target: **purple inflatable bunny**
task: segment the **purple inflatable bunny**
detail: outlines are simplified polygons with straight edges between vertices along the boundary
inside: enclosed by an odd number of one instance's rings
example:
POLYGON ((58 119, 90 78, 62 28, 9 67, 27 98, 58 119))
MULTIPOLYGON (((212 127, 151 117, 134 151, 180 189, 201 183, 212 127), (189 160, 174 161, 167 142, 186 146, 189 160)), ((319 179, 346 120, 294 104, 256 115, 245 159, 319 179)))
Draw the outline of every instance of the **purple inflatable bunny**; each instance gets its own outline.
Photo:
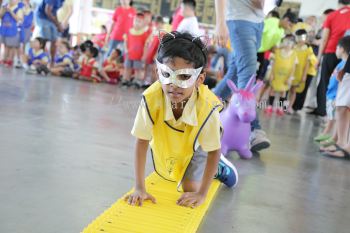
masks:
POLYGON ((255 95, 259 90, 262 86, 262 82, 257 82, 254 86, 255 80, 255 75, 249 81, 245 89, 239 90, 236 86, 231 80, 227 80, 227 83, 233 93, 231 100, 228 106, 225 110, 221 112, 220 116, 224 131, 221 141, 221 150, 222 154, 226 155, 230 151, 236 151, 242 159, 249 159, 252 157, 252 153, 249 147, 249 139, 251 131, 251 123, 256 117, 256 99, 255 95))

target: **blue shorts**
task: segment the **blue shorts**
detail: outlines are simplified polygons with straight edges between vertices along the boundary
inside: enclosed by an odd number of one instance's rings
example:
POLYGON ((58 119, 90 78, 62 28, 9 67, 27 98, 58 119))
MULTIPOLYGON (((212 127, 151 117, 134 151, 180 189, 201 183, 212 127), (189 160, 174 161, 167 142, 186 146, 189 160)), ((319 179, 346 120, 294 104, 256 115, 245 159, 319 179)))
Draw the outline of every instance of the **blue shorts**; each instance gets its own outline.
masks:
POLYGON ((56 26, 52 21, 45 19, 39 18, 41 17, 36 17, 36 24, 39 29, 39 36, 49 41, 56 41, 59 35, 59 34, 58 30, 56 26))
POLYGON ((139 60, 132 60, 126 59, 124 64, 125 68, 141 69, 143 68, 143 62, 139 60))

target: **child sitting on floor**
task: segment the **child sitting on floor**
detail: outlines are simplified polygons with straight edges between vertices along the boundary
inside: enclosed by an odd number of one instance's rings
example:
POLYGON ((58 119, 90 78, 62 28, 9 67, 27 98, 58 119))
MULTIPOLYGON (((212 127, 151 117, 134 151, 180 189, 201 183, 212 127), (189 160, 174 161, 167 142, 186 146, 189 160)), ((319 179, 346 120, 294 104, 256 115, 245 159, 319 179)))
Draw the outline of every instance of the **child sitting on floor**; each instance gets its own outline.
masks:
POLYGON ((82 55, 83 57, 81 63, 80 72, 75 74, 74 73, 74 78, 76 78, 82 80, 90 81, 95 82, 101 82, 101 80, 99 76, 98 75, 98 63, 96 59, 97 58, 99 53, 97 48, 93 46, 86 46, 84 55, 82 55))
POLYGON ((100 75, 105 82, 112 84, 117 84, 119 81, 120 75, 120 71, 122 68, 121 59, 122 61, 122 54, 121 50, 117 49, 115 49, 107 59, 103 62, 103 66, 100 70, 100 75))
POLYGON ((51 74, 55 76, 72 77, 74 68, 73 57, 71 56, 70 49, 70 45, 67 41, 63 41, 58 44, 58 54, 55 59, 55 63, 53 67, 50 70, 51 74))
POLYGON ((47 66, 50 60, 49 57, 48 53, 44 51, 46 44, 45 40, 43 38, 37 37, 31 43, 31 48, 29 49, 28 54, 25 55, 24 54, 22 58, 23 66, 28 74, 36 74, 38 73, 37 69, 42 66, 47 66))
POLYGON ((131 134, 137 138, 135 158, 135 173, 136 183, 134 192, 126 196, 125 200, 131 205, 137 205, 141 206, 144 200, 150 200, 155 203, 155 197, 148 193, 145 186, 145 167, 148 145, 152 147, 153 164, 158 175, 168 181, 177 182, 184 192, 182 196, 178 199, 177 204, 181 206, 195 207, 201 205, 205 200, 208 191, 214 177, 229 187, 233 187, 237 184, 238 178, 237 172, 233 164, 223 157, 220 150, 221 125, 219 112, 222 107, 220 100, 203 84, 205 77, 205 67, 207 63, 207 56, 206 49, 201 40, 193 37, 187 33, 179 33, 175 31, 164 35, 161 40, 156 62, 158 76, 159 80, 150 86, 144 93, 131 134))

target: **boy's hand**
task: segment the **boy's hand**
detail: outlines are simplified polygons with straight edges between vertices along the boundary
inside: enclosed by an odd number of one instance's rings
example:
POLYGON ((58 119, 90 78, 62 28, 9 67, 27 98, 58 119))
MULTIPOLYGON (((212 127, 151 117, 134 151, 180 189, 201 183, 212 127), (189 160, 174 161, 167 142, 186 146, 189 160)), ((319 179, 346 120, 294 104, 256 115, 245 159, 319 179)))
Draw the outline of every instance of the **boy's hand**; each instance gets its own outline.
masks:
POLYGON ((126 196, 124 200, 130 205, 135 206, 135 205, 142 206, 143 202, 143 201, 148 200, 152 201, 152 203, 156 204, 156 199, 150 194, 145 191, 140 190, 136 190, 131 194, 126 196))
POLYGON ((202 194, 198 192, 187 192, 183 194, 182 195, 177 201, 177 205, 194 208, 202 204, 205 200, 205 195, 202 194))

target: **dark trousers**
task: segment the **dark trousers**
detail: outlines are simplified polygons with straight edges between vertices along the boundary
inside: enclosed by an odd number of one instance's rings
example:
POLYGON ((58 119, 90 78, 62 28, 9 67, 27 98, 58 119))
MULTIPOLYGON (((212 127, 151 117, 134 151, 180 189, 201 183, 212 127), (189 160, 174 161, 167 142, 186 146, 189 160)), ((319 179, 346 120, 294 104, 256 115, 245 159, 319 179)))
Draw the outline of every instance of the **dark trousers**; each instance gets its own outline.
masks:
POLYGON ((308 90, 309 87, 314 77, 310 75, 307 75, 307 78, 305 84, 305 88, 303 92, 301 93, 297 93, 295 103, 293 105, 293 110, 297 111, 302 109, 304 105, 306 98, 308 90))
POLYGON ((333 72, 339 61, 336 56, 335 53, 327 53, 329 54, 324 54, 323 57, 321 68, 321 75, 320 82, 317 88, 317 109, 314 110, 315 114, 322 116, 326 116, 326 94, 329 81, 330 77, 333 72))
POLYGON ((266 60, 265 57, 265 52, 260 52, 262 53, 257 53, 257 60, 259 64, 259 67, 257 73, 257 80, 264 80, 265 75, 269 64, 269 60, 266 60))

